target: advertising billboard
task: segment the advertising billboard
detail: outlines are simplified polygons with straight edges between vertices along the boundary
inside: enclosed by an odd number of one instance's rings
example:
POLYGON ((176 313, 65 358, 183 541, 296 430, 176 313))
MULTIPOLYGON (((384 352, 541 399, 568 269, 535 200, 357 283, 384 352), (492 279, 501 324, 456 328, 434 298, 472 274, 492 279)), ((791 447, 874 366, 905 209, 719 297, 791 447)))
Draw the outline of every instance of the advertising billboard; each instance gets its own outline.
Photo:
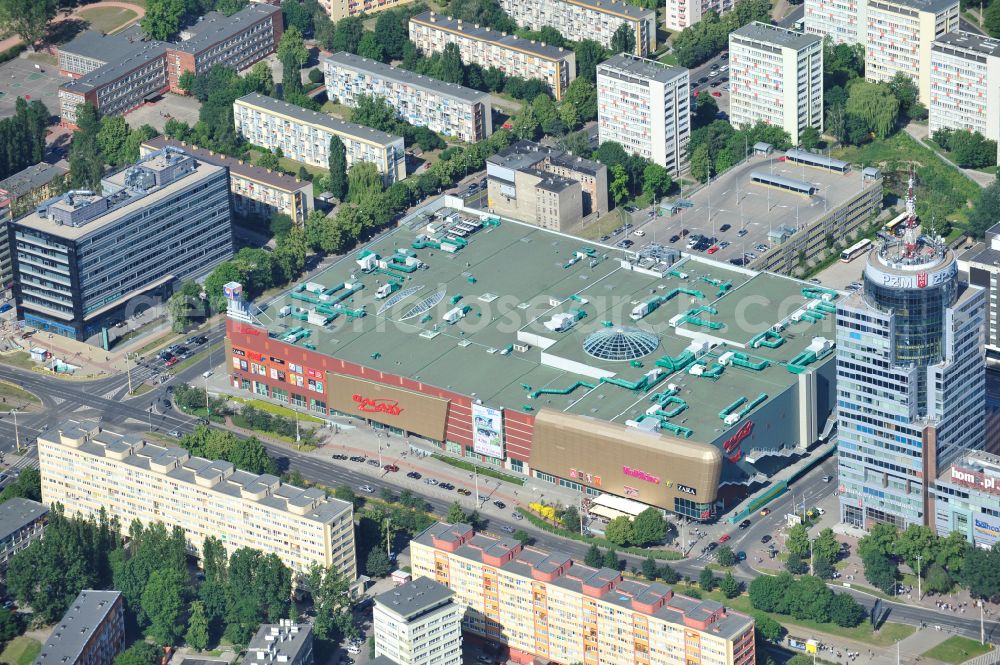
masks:
POLYGON ((492 408, 479 404, 472 404, 474 451, 479 454, 501 459, 504 458, 503 423, 502 410, 492 408))
POLYGON ((329 372, 328 377, 329 390, 328 395, 329 406, 339 412, 354 415, 378 422, 437 441, 443 441, 449 401, 415 392, 345 375, 329 372))

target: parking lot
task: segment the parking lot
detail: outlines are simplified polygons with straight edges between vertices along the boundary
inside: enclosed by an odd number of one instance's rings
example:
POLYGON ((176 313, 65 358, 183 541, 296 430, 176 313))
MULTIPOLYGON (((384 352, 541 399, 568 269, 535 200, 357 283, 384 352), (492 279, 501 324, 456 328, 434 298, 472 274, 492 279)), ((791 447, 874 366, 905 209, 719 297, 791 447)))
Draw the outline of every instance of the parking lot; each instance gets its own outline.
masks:
POLYGON ((724 53, 711 63, 709 72, 695 79, 692 75, 691 86, 692 95, 696 97, 707 94, 714 98, 721 113, 728 115, 729 109, 729 75, 728 54, 724 53))
POLYGON ((148 124, 163 133, 167 121, 172 117, 192 125, 198 121, 200 104, 194 97, 185 96, 169 93, 165 93, 159 100, 151 104, 146 104, 128 113, 125 117, 130 126, 135 127, 148 124))
POLYGON ((23 55, 0 65, 0 112, 0 118, 14 116, 16 99, 22 97, 30 101, 36 100, 41 101, 52 115, 59 115, 58 87, 68 79, 60 77, 55 67, 42 62, 31 60, 23 55))

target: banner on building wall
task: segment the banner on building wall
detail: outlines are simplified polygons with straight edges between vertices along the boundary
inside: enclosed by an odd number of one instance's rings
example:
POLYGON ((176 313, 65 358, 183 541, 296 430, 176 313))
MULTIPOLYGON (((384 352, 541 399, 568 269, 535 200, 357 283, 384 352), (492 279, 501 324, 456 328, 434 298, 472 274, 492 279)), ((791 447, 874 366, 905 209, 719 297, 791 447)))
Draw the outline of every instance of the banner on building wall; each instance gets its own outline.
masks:
POLYGON ((354 377, 329 372, 327 381, 329 389, 327 393, 329 406, 339 412, 378 422, 437 441, 443 441, 448 411, 449 400, 430 396, 425 394, 354 377))
POLYGON ((472 404, 474 451, 479 454, 500 459, 504 459, 503 421, 502 410, 492 408, 479 404, 472 404))

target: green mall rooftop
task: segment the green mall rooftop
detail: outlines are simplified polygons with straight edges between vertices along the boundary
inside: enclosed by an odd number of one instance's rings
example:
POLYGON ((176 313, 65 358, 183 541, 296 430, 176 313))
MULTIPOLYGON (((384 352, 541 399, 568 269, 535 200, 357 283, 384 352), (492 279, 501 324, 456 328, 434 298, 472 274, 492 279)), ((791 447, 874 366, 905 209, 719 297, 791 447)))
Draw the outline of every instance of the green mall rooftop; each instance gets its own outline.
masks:
POLYGON ((227 351, 232 386, 322 414, 362 418, 442 451, 596 495, 610 494, 704 520, 768 481, 767 477, 829 433, 835 401, 833 349, 837 293, 786 277, 739 268, 652 245, 639 255, 512 221, 446 208, 413 217, 289 292, 260 306, 242 302, 237 284, 231 285, 227 351))

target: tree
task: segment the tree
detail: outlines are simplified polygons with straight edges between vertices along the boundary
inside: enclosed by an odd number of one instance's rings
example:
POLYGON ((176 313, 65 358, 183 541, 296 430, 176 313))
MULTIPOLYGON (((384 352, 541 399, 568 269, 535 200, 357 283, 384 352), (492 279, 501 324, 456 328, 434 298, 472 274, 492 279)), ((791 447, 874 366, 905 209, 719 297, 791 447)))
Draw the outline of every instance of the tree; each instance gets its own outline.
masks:
POLYGON ((439 78, 444 81, 461 85, 464 79, 465 71, 458 45, 452 42, 445 45, 438 64, 439 68, 439 78))
POLYGON ((842 627, 854 627, 860 624, 865 616, 865 609, 851 595, 844 593, 839 594, 835 594, 829 605, 829 619, 834 623, 842 627))
POLYGON ((273 153, 269 151, 263 151, 257 156, 256 163, 257 166, 273 171, 279 170, 280 168, 279 158, 273 153))
POLYGON ((78 131, 74 133, 71 140, 69 160, 70 168, 70 179, 73 187, 77 189, 86 189, 94 191, 100 191, 100 182, 104 167, 104 163, 97 140, 100 129, 100 120, 96 109, 92 104, 86 103, 76 107, 78 131))
POLYGON ((386 552, 380 547, 376 547, 371 550, 366 560, 366 571, 369 576, 377 578, 384 577, 390 573, 392 569, 392 565, 386 552))
POLYGON ((380 62, 387 59, 384 47, 375 34, 371 32, 365 32, 358 43, 357 50, 357 55, 371 60, 380 62))
MULTIPOLYGON (((1000 219, 1000 181, 994 181, 982 191, 979 197, 974 203, 968 214, 967 232, 977 239, 983 239, 986 230, 1000 219)), ((1000 7, 1000 2, 996 3, 1000 7)))
POLYGON ((336 25, 335 35, 331 46, 333 51, 344 51, 357 54, 359 45, 365 33, 362 19, 357 16, 352 16, 339 19, 336 25))
POLYGON ((541 134, 541 126, 537 118, 533 106, 525 104, 519 113, 515 116, 512 127, 512 133, 518 138, 531 141, 537 140, 541 134))
POLYGON ((658 575, 666 584, 675 584, 680 580, 680 576, 672 567, 667 564, 664 564, 660 567, 658 575))
POLYGON ((100 128, 96 138, 97 144, 106 161, 114 166, 124 163, 123 156, 124 146, 129 134, 129 128, 124 118, 120 116, 105 116, 100 119, 100 128))
POLYGON ((609 184, 609 189, 616 206, 621 204, 628 199, 629 194, 628 185, 628 177, 625 168, 622 164, 616 164, 610 167, 611 178, 609 184))
POLYGON ((813 542, 812 547, 812 557, 814 564, 818 561, 823 561, 831 565, 836 562, 840 554, 840 544, 837 540, 831 528, 824 528, 813 542))
POLYGON ((140 148, 142 143, 158 135, 157 130, 149 125, 145 124, 137 128, 130 130, 119 155, 120 160, 120 164, 131 164, 139 160, 140 154, 140 148))
POLYGON ((821 136, 818 130, 812 126, 808 126, 799 134, 799 143, 802 148, 806 150, 813 150, 818 146, 821 140, 821 136))
POLYGON ((576 57, 577 71, 577 77, 586 80, 592 84, 596 84, 596 69, 599 63, 608 58, 606 49, 598 42, 590 39, 584 39, 576 43, 574 51, 576 57))
POLYGON ((1000 545, 995 544, 990 550, 974 547, 970 547, 962 569, 961 582, 968 587, 970 594, 974 597, 996 602, 1000 597, 1000 545))
POLYGON ((888 556, 877 552, 871 552, 866 556, 862 554, 862 560, 865 578, 877 588, 887 594, 894 594, 896 583, 897 570, 896 566, 888 556))
POLYGON ((953 580, 944 566, 938 563, 932 563, 926 570, 926 575, 923 584, 923 589, 926 593, 933 594, 944 594, 950 592, 954 584, 953 580))
POLYGON ((833 593, 822 580, 814 576, 806 575, 791 585, 787 592, 788 613, 796 618, 816 621, 821 623, 829 620, 829 607, 833 597, 833 593))
POLYGON ((512 537, 524 546, 528 545, 534 540, 532 536, 522 529, 519 529, 512 534, 512 537))
POLYGON ((849 84, 846 110, 848 114, 857 116, 865 122, 868 130, 874 133, 880 139, 886 138, 895 127, 900 108, 900 103, 887 84, 871 82, 861 79, 855 79, 849 84))
POLYGON ((382 191, 383 185, 382 177, 375 165, 370 162, 357 162, 350 167, 348 174, 348 190, 347 201, 355 203, 359 203, 382 191))
POLYGON ((350 583, 344 575, 333 567, 325 568, 314 563, 306 577, 316 615, 313 626, 316 637, 330 643, 338 643, 346 636, 357 634, 352 622, 352 600, 349 591, 350 583))
POLYGON ((750 612, 755 620, 755 627, 760 636, 773 644, 779 644, 785 631, 780 623, 769 615, 763 612, 750 612))
POLYGON ((267 554, 248 548, 241 548, 232 553, 229 564, 229 583, 227 587, 226 638, 238 644, 246 644, 261 622, 273 623, 287 615, 291 590, 291 572, 275 554, 267 554))
POLYGON ((643 193, 651 197, 653 202, 658 201, 661 197, 665 196, 672 186, 672 180, 667 170, 658 164, 650 163, 645 168, 643 172, 643 193))
POLYGON ((788 572, 794 574, 803 574, 808 572, 808 563, 804 560, 802 556, 795 552, 790 551, 785 562, 785 567, 788 572))
POLYGON ((794 525, 789 532, 785 547, 790 554, 795 554, 800 557, 804 557, 808 556, 810 548, 808 534, 806 528, 803 524, 799 523, 794 525))
POLYGON ((450 506, 445 520, 449 523, 454 524, 464 523, 466 519, 466 515, 465 512, 459 503, 455 500, 450 506))
POLYGON ((1000 6, 995 5, 995 3, 991 3, 986 6, 983 15, 983 27, 990 36, 995 37, 1000 37, 1000 6))
POLYGON ((884 523, 877 523, 870 529, 868 534, 862 537, 858 542, 858 554, 863 559, 875 554, 886 556, 891 555, 894 549, 895 543, 898 537, 898 531, 894 526, 884 523))
POLYGON ((374 35, 385 50, 385 54, 388 59, 400 59, 403 55, 404 46, 409 39, 407 25, 409 18, 404 11, 400 12, 394 11, 384 11, 379 13, 375 24, 374 35))
POLYGON ((581 524, 580 515, 576 507, 571 505, 566 508, 560 517, 560 521, 564 528, 568 530, 579 531, 581 524))
POLYGON ((597 95, 594 83, 585 78, 576 77, 570 84, 565 92, 562 104, 574 107, 580 122, 587 122, 597 117, 597 95))
POLYGON ((711 163, 709 153, 709 145, 702 143, 695 148, 690 160, 690 173, 697 181, 703 183, 707 181, 712 172, 711 163))
POLYGON ((588 566, 598 568, 603 565, 603 556, 600 549, 596 544, 592 544, 588 550, 584 558, 584 563, 588 566))
POLYGON ((713 590, 718 582, 718 580, 714 575, 712 570, 708 568, 703 568, 700 573, 699 578, 699 586, 705 591, 709 591, 713 590))
POLYGON ((616 551, 612 548, 609 548, 604 555, 604 562, 603 560, 604 567, 611 568, 616 570, 620 569, 621 563, 616 551))
POLYGON ((15 480, 7 485, 0 494, 0 504, 14 497, 18 497, 40 502, 41 498, 40 475, 39 470, 33 467, 25 467, 20 473, 15 480))
POLYGON ((390 131, 394 129, 396 120, 394 110, 382 96, 359 95, 356 99, 354 108, 351 113, 351 122, 367 126, 380 131, 390 131))
MULTIPOLYGON (((939 540, 939 545, 935 560, 935 562, 944 566, 949 573, 954 576, 960 576, 962 571, 965 559, 971 546, 967 541, 962 533, 953 530, 947 537, 939 540)), ((4 496, 0 494, 0 501, 4 496)))
POLYGON ((788 605, 786 595, 794 580, 789 573, 781 573, 777 576, 767 575, 762 575, 755 578, 751 583, 748 590, 751 604, 755 609, 767 612, 786 613, 788 605))
POLYGON ((114 658, 114 665, 156 665, 161 662, 162 654, 159 648, 149 643, 142 640, 138 640, 127 649, 114 658))
POLYGON ((633 535, 633 542, 637 545, 643 547, 663 543, 667 535, 667 523, 660 511, 653 508, 647 508, 637 515, 632 525, 633 535))
POLYGON ((912 571, 917 572, 919 565, 916 558, 921 556, 921 562, 925 568, 935 559, 938 539, 935 533, 928 527, 920 525, 911 525, 900 534, 895 544, 894 553, 908 565, 912 571))
POLYGON ((304 39, 300 30, 294 26, 290 26, 285 30, 280 39, 277 51, 278 58, 282 63, 286 62, 290 62, 300 69, 308 60, 309 56, 309 52, 304 43, 304 39))
POLYGON ((227 458, 236 468, 257 474, 279 475, 279 470, 276 463, 267 453, 266 449, 261 441, 252 436, 233 447, 227 458))
POLYGON ((345 199, 348 188, 346 148, 339 136, 333 135, 330 140, 328 161, 329 175, 327 181, 327 189, 340 201, 345 199))
POLYGON ((605 538, 611 542, 619 546, 627 546, 635 542, 632 522, 627 516, 620 516, 611 520, 609 524, 605 527, 605 538))
POLYGON ((167 310, 171 320, 171 324, 173 332, 184 332, 191 324, 193 320, 205 317, 205 302, 200 298, 201 288, 197 283, 189 281, 181 284, 177 291, 171 295, 167 302, 167 310))
POLYGON ((8 642, 24 632, 25 626, 20 617, 16 612, 0 612, 0 644, 8 642))
POLYGON ((164 568, 151 572, 142 595, 142 611, 149 619, 150 625, 147 632, 158 644, 167 646, 175 644, 184 632, 181 617, 185 604, 185 572, 170 568, 164 568))
POLYGON ((894 97, 898 100, 900 112, 904 114, 908 115, 912 107, 918 103, 919 91, 917 86, 909 74, 899 70, 888 83, 889 89, 894 97))
MULTIPOLYGON (((274 92, 274 83, 272 70, 266 61, 260 61, 253 66, 244 78, 245 85, 253 91, 266 96, 273 96, 274 92)), ((317 68, 310 71, 319 71, 317 68)))
POLYGON ((657 577, 659 573, 658 567, 655 560, 651 555, 642 561, 642 574, 647 580, 654 581, 657 577))
POLYGON ((58 5, 57 0, 0 0, 0 24, 6 32, 12 32, 19 36, 31 49, 45 36, 49 22, 55 17, 58 5))
POLYGON ((724 577, 719 582, 719 587, 725 596, 727 598, 731 599, 739 596, 742 591, 742 584, 735 579, 731 571, 727 571, 724 577))
POLYGON ((630 24, 624 23, 614 32, 611 41, 611 53, 615 54, 622 53, 632 54, 635 50, 636 44, 635 32, 630 24))
POLYGON ((822 579, 832 579, 835 570, 832 564, 831 564, 825 559, 814 559, 811 574, 812 574, 822 579))
POLYGON ((151 0, 147 3, 144 17, 140 21, 140 25, 143 31, 149 38, 162 41, 171 40, 179 31, 182 19, 185 13, 184 0, 151 0))
POLYGON ((719 565, 728 567, 733 565, 737 562, 736 555, 730 546, 721 546, 716 553, 716 559, 719 565))

